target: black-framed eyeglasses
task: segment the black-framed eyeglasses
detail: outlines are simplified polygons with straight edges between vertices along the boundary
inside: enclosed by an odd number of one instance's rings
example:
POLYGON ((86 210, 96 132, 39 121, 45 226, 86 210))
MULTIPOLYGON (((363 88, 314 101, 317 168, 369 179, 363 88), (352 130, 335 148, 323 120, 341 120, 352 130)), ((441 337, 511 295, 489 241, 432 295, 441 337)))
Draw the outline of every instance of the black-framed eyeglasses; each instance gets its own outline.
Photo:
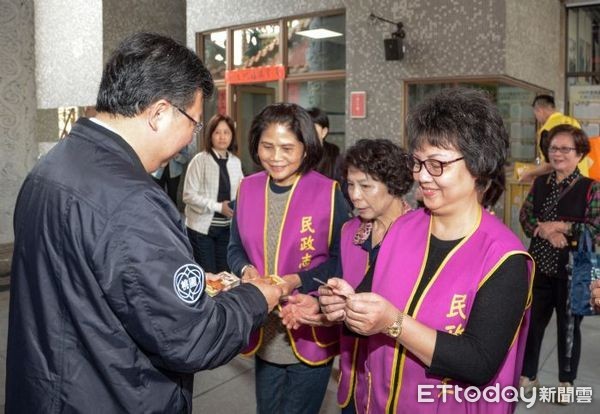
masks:
POLYGON ((451 164, 464 159, 464 157, 457 158, 453 160, 449 161, 441 161, 434 159, 419 160, 419 159, 413 156, 407 157, 407 164, 410 170, 414 173, 419 173, 424 165, 429 174, 434 177, 442 176, 444 167, 451 164))
POLYGON ((184 110, 176 106, 174 106, 178 111, 189 119, 194 125, 194 129, 193 133, 194 137, 197 137, 202 129, 204 125, 201 121, 197 121, 193 118, 184 110))
POLYGON ((574 147, 561 147, 551 146, 548 149, 549 154, 550 153, 554 153, 559 152, 562 154, 566 154, 565 155, 571 152, 571 151, 575 151, 577 149, 574 147))

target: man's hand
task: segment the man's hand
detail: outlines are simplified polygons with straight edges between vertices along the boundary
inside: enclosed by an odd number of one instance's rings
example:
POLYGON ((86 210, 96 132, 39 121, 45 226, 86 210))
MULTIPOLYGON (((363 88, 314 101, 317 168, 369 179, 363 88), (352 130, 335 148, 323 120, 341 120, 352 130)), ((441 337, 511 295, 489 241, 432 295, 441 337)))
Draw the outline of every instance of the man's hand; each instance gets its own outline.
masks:
POLYGON ((553 170, 552 166, 548 163, 542 161, 542 163, 533 167, 526 169, 520 176, 518 181, 521 183, 531 183, 537 177, 552 172, 553 170))
POLYGON ((248 282, 246 282, 252 284, 258 288, 266 299, 268 306, 268 312, 271 312, 276 305, 278 304, 283 292, 280 286, 276 285, 272 285, 268 280, 259 278, 248 282))
POLYGON ((532 183, 536 176, 532 174, 531 170, 525 169, 520 175, 517 182, 521 183, 528 184, 532 183))

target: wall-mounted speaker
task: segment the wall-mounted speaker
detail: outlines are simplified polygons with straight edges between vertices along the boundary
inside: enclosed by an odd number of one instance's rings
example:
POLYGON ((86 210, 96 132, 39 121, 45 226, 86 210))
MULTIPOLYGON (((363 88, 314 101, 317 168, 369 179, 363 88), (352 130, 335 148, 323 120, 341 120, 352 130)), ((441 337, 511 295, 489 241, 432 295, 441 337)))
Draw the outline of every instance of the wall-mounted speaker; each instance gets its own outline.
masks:
POLYGON ((394 61, 401 60, 404 56, 403 38, 397 37, 393 37, 388 39, 384 39, 384 52, 386 61, 394 61))

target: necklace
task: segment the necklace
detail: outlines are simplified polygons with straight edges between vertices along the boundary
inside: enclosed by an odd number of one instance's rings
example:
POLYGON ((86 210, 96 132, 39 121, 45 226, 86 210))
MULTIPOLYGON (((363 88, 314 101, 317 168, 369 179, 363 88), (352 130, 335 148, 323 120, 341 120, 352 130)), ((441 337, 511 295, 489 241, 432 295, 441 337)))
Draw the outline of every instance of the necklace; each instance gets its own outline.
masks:
MULTIPOLYGON (((357 245, 361 245, 370 237, 373 230, 374 224, 374 220, 370 220, 368 221, 363 221, 354 235, 353 240, 353 244, 357 245)), ((379 243, 380 245, 385 238, 389 230, 392 226, 394 222, 408 212, 413 210, 410 206, 406 201, 402 200, 402 210, 400 214, 394 219, 386 229, 379 243)))

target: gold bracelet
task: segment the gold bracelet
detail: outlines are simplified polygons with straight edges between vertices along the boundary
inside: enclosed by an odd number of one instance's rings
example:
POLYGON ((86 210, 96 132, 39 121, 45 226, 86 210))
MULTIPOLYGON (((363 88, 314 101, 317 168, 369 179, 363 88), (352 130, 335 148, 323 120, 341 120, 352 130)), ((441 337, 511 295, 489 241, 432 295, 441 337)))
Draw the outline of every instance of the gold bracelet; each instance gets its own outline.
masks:
POLYGON ((403 326, 404 313, 400 311, 399 311, 398 315, 395 320, 391 325, 386 328, 386 331, 387 335, 397 340, 400 336, 402 334, 403 326))

